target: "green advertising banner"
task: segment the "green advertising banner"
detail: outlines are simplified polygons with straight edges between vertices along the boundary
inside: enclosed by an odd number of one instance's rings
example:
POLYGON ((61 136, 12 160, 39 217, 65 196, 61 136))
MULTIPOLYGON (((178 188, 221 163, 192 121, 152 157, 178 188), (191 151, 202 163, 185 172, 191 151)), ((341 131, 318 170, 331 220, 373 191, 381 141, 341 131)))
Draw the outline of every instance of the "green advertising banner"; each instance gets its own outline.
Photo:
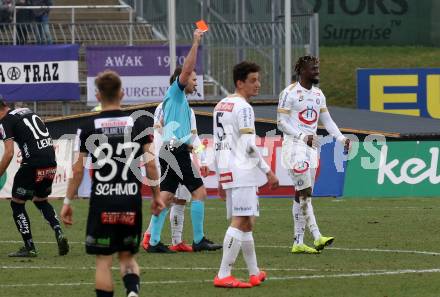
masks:
POLYGON ((437 36, 433 33, 439 29, 438 18, 439 1, 431 0, 421 0, 417 1, 409 0, 308 0, 310 4, 314 7, 314 11, 319 13, 319 23, 320 45, 327 45, 433 45, 437 43, 437 36))
POLYGON ((344 197, 391 197, 414 196, 440 196, 440 174, 438 165, 440 141, 400 141, 398 142, 364 142, 360 143, 358 153, 355 149, 351 153, 356 156, 348 161, 344 189, 344 197))

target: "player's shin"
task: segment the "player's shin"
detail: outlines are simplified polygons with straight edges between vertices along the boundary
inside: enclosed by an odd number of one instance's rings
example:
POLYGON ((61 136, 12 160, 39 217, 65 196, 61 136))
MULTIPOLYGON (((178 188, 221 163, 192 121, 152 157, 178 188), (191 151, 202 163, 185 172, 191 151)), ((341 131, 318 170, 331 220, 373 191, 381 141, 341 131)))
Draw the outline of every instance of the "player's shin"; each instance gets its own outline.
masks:
POLYGON ((225 235, 223 245, 223 255, 219 272, 218 273, 218 279, 222 279, 231 275, 232 266, 233 266, 240 251, 242 243, 243 232, 236 228, 229 227, 225 235))
POLYGON ((203 231, 204 223, 204 201, 198 200, 193 200, 191 203, 191 214, 193 230, 193 239, 196 244, 200 242, 204 237, 204 229, 203 231))
POLYGON ((307 227, 308 227, 314 239, 314 240, 318 240, 321 236, 321 234, 317 225, 312 204, 311 202, 312 198, 308 196, 305 202, 307 203, 306 216, 307 227))
POLYGON ((296 197, 294 202, 292 210, 294 223, 294 243, 297 244, 303 244, 304 234, 306 223, 303 213, 302 214, 300 203, 296 201, 296 197))
POLYGON ((128 273, 130 274, 126 274, 123 278, 124 286, 125 286, 127 295, 130 295, 128 294, 132 293, 132 295, 138 294, 140 289, 140 280, 139 275, 138 275, 134 273, 128 273))
POLYGON ((243 232, 241 249, 242 249, 244 259, 246 263, 249 273, 249 275, 258 275, 260 271, 257 264, 257 260, 256 256, 255 247, 252 231, 250 232, 243 232))
POLYGON ((30 222, 28 215, 25 208, 25 204, 18 203, 13 201, 11 201, 11 206, 13 214, 13 218, 17 228, 22 237, 23 240, 26 248, 30 250, 35 250, 35 248, 32 237, 30 222))
POLYGON ((111 267, 112 265, 112 256, 97 255, 96 258, 96 266, 95 279, 96 297, 113 297, 113 284, 111 267))
POLYGON ((114 292, 112 291, 106 291, 98 289, 95 289, 96 295, 96 297, 112 297, 114 296, 114 292))
POLYGON ((160 242, 162 229, 168 212, 168 208, 164 208, 158 216, 154 215, 152 217, 151 223, 152 221, 151 232, 150 245, 156 246, 154 245, 156 245, 160 242))
POLYGON ((171 233, 172 239, 172 245, 176 245, 182 242, 182 236, 184 221, 184 217, 185 205, 177 204, 175 204, 171 207, 170 212, 171 233))
POLYGON ((49 204, 47 200, 43 200, 45 201, 34 201, 35 206, 37 207, 47 222, 48 222, 51 227, 55 232, 56 238, 58 238, 62 233, 62 231, 61 226, 56 213, 54 209, 51 204, 49 204))

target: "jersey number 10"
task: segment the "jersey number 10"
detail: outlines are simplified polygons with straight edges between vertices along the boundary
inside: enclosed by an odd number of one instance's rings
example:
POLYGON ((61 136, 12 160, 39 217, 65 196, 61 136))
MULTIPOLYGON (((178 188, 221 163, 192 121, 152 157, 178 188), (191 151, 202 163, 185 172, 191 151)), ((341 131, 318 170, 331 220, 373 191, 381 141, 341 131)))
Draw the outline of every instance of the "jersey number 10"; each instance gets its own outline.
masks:
POLYGON ((41 138, 46 138, 49 136, 49 132, 47 128, 39 117, 35 114, 33 115, 32 116, 32 123, 26 118, 22 119, 25 124, 31 131, 35 139, 38 140, 41 138), (43 131, 40 127, 41 124, 45 129, 45 131, 43 131))

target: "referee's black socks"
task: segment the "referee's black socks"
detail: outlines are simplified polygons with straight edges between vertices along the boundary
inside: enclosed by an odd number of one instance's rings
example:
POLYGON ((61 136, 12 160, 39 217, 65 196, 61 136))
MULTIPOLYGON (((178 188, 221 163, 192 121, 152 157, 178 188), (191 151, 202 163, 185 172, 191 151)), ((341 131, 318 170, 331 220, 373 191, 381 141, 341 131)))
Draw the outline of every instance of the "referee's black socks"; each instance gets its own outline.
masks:
POLYGON ((34 201, 35 206, 38 208, 46 220, 55 232, 56 237, 58 238, 60 234, 62 234, 60 223, 58 219, 55 211, 51 204, 49 204, 47 200, 43 201, 34 201))
POLYGON ((32 237, 30 222, 28 215, 25 208, 25 204, 17 203, 13 201, 12 200, 10 205, 11 205, 14 222, 15 222, 17 229, 21 235, 24 242, 26 248, 30 250, 35 250, 35 248, 32 237))
POLYGON ((138 275, 133 273, 127 273, 123 278, 124 285, 126 289, 127 293, 127 295, 131 292, 133 292, 138 293, 140 288, 140 279, 138 275))

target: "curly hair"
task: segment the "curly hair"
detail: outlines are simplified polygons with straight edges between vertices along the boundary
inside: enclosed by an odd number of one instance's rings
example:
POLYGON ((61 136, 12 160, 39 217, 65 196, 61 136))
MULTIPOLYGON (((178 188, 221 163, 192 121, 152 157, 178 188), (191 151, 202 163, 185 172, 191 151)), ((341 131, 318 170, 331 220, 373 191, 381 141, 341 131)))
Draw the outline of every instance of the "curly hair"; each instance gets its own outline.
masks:
POLYGON ((307 64, 311 63, 315 64, 319 64, 319 58, 316 57, 311 55, 306 55, 301 57, 300 57, 297 61, 294 69, 296 74, 299 76, 301 71, 304 69, 307 64))

